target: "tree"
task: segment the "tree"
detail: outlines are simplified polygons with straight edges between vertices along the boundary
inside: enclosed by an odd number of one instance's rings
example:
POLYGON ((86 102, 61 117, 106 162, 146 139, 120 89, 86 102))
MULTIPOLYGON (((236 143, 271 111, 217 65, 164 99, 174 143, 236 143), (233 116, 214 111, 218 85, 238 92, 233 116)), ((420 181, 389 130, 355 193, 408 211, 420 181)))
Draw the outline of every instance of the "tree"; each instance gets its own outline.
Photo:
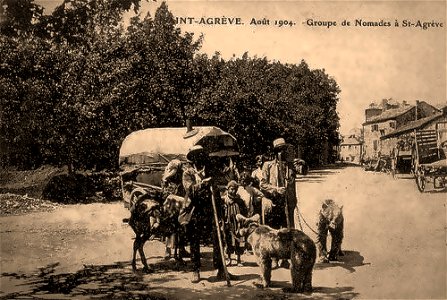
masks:
POLYGON ((88 169, 117 168, 118 149, 124 137, 133 131, 149 127, 182 126, 188 117, 197 125, 216 125, 237 136, 242 154, 250 156, 268 151, 273 138, 282 136, 295 146, 309 162, 318 163, 324 159, 326 149, 338 143, 338 117, 336 111, 339 89, 335 81, 322 70, 313 70, 303 61, 299 64, 286 64, 270 61, 266 58, 251 57, 246 52, 242 57, 225 60, 217 53, 211 57, 199 53, 203 36, 195 38, 193 34, 181 32, 166 4, 162 2, 154 16, 134 17, 127 28, 122 27, 122 13, 132 8, 138 9, 139 0, 66 0, 49 16, 42 16, 40 7, 31 1, 20 0, 23 6, 15 6, 14 0, 1 7, 7 14, 0 31, 0 85, 0 149, 8 163, 28 168, 44 163, 69 165, 73 169, 88 169), (19 8, 25 11, 23 25, 19 19, 19 8))
POLYGON ((0 7, 0 34, 11 37, 15 37, 25 35, 33 31, 33 21, 38 19, 42 16, 43 10, 42 6, 34 3, 34 0, 3 0, 2 4, 0 7))

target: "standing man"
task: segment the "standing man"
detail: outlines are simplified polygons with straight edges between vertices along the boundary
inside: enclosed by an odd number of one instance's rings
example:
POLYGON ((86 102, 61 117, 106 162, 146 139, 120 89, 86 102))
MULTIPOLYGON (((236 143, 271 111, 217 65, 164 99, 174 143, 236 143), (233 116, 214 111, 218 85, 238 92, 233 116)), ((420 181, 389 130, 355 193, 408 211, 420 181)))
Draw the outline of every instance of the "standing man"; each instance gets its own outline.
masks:
MULTIPOLYGON (((273 141, 273 146, 275 154, 275 158, 264 163, 262 169, 262 176, 260 186, 262 191, 272 200, 274 205, 268 223, 272 227, 277 229, 285 227, 291 229, 295 228, 294 220, 295 214, 295 210, 297 203, 295 181, 295 177, 296 173, 292 164, 293 158, 287 150, 291 148, 282 137, 273 141)), ((288 260, 283 260, 280 265, 288 269, 289 265, 288 260)), ((272 258, 272 268, 278 268, 278 261, 272 258)))
MULTIPOLYGON (((202 146, 196 145, 191 148, 187 155, 188 165, 183 173, 182 181, 187 197, 191 202, 187 209, 192 213, 191 218, 187 225, 187 232, 190 243, 191 260, 193 265, 193 274, 191 282, 197 284, 200 280, 200 269, 201 265, 200 258, 200 243, 203 237, 209 236, 210 231, 212 232, 213 248, 213 264, 215 269, 217 269, 217 280, 225 280, 225 275, 224 268, 220 251, 216 225, 213 219, 214 214, 212 203, 212 196, 210 187, 214 184, 209 174, 210 170, 209 158, 202 146)), ((220 196, 216 187, 213 186, 214 195, 216 202, 217 212, 219 219, 222 215, 222 209, 220 196)))
POLYGON ((294 220, 295 210, 297 202, 296 194, 295 179, 296 173, 292 163, 293 159, 294 158, 286 157, 290 155, 286 149, 291 146, 282 138, 278 138, 273 141, 275 156, 273 160, 265 162, 262 168, 262 176, 260 185, 261 189, 273 202, 275 206, 272 211, 272 217, 270 221, 273 228, 277 228, 286 227, 295 228, 294 220))

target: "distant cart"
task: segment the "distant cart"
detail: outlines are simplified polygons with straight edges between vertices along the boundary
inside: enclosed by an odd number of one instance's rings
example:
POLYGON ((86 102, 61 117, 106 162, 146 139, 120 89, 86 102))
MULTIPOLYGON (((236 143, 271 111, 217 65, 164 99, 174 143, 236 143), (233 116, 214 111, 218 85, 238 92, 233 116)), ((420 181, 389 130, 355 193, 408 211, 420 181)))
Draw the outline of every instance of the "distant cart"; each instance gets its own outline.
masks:
POLYGON ((418 188, 420 192, 424 192, 428 183, 433 183, 433 187, 436 189, 441 189, 445 188, 447 176, 447 162, 445 152, 446 141, 441 142, 437 134, 437 130, 414 130, 414 143, 412 151, 412 167, 418 188))

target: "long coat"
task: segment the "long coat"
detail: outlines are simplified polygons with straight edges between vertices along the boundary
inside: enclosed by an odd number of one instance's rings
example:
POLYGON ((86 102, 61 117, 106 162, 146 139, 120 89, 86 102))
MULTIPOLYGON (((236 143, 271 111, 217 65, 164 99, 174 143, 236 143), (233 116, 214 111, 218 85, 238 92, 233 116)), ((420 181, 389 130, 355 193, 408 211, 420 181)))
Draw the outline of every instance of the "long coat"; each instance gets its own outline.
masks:
MULTIPOLYGON (((270 196, 277 208, 277 209, 286 208, 285 201, 287 200, 288 207, 289 223, 291 228, 295 228, 295 220, 297 200, 295 181, 296 172, 292 166, 286 166, 286 162, 282 162, 276 159, 263 163, 262 172, 262 177, 260 185, 261 191, 270 196), (284 195, 278 195, 278 188, 286 186, 286 178, 287 180, 287 188, 284 195)), ((287 224, 286 222, 281 224, 282 227, 287 224)))

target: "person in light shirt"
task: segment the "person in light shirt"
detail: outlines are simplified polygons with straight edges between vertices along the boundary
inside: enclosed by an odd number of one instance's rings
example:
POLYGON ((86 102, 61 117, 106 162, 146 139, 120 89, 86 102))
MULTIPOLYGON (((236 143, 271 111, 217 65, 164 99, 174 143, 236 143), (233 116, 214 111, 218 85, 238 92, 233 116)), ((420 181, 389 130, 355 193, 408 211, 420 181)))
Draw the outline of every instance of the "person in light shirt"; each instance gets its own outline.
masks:
POLYGON ((270 214, 272 210, 273 204, 271 200, 266 197, 259 189, 253 186, 253 179, 248 172, 242 172, 239 181, 240 185, 237 191, 238 194, 244 202, 247 209, 247 217, 251 217, 256 214, 259 214, 261 217, 261 223, 268 225, 265 220, 270 214))
POLYGON ((256 169, 252 172, 251 177, 254 179, 253 186, 259 189, 260 188, 260 184, 262 177, 262 167, 264 163, 265 159, 266 158, 262 155, 258 155, 257 157, 256 155, 256 169))

